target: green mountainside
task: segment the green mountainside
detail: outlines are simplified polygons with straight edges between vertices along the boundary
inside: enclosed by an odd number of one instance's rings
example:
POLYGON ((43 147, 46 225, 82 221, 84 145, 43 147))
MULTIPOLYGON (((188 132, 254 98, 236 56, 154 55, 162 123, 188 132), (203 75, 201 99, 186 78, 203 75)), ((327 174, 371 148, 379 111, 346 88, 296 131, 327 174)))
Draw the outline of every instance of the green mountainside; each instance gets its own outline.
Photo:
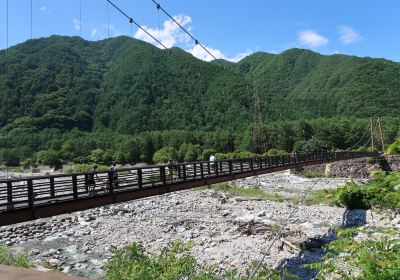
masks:
MULTIPOLYGON (((261 113, 268 133, 269 147, 291 151, 298 141, 307 141, 311 136, 319 138, 316 143, 343 149, 363 134, 367 116, 380 113, 389 120, 385 136, 391 141, 397 133, 400 81, 400 64, 382 59, 360 58, 341 55, 324 56, 307 50, 293 49, 279 54, 255 53, 236 63, 220 60, 209 63, 197 59, 180 49, 161 50, 147 43, 127 37, 121 37, 93 42, 76 37, 50 36, 52 37, 31 40, 0 52, 0 163, 35 162, 39 151, 51 152, 66 161, 85 162, 92 160, 102 151, 102 157, 127 162, 143 160, 150 162, 155 151, 166 146, 179 150, 182 144, 198 145, 196 149, 229 152, 236 150, 253 150, 251 140, 253 116, 253 87, 259 89, 261 113)), ((183 154, 195 148, 184 146, 183 154)))
POLYGON ((85 130, 109 128, 117 132, 130 134, 154 130, 185 129, 200 129, 209 130, 220 128, 242 127, 250 120, 251 96, 247 89, 249 84, 240 74, 226 71, 222 68, 196 59, 179 49, 161 50, 151 45, 138 40, 123 37, 97 42, 88 42, 78 38, 53 36, 45 39, 32 40, 10 49, 7 56, 2 51, 0 59, 0 126, 6 131, 21 127, 42 129, 54 127, 66 130, 76 127, 85 130))
POLYGON ((245 75, 248 79, 256 84, 266 92, 274 96, 282 97, 296 104, 298 109, 312 112, 312 116, 327 117, 337 115, 363 117, 380 114, 388 116, 396 116, 400 103, 400 64, 383 59, 365 58, 343 55, 337 55, 325 56, 308 50, 298 49, 290 49, 278 55, 262 53, 256 53, 245 58, 237 64, 236 70, 245 75))

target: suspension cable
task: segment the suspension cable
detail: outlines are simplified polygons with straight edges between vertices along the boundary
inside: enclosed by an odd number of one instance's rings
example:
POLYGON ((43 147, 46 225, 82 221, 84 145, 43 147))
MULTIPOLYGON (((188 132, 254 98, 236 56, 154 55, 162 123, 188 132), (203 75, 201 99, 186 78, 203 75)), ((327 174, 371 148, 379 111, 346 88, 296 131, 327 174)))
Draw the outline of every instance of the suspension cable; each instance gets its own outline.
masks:
POLYGON ((109 7, 109 3, 107 0, 107 36, 108 40, 110 36, 110 31, 109 33, 110 27, 109 29, 110 25, 110 18, 109 7))
POLYGON ((365 130, 363 135, 362 136, 354 145, 350 147, 345 150, 346 151, 352 150, 354 148, 359 144, 360 144, 362 140, 364 140, 365 137, 368 133, 369 129, 369 125, 367 125, 367 129, 365 130))
POLYGON ((129 22, 134 24, 148 35, 154 40, 158 43, 163 47, 166 49, 168 48, 152 35, 144 28, 139 24, 135 21, 117 6, 112 2, 109 0, 106 1, 109 3, 117 10, 123 15, 127 18, 128 18, 129 22))
POLYGON ((79 27, 80 37, 82 37, 82 0, 80 0, 80 1, 79 5, 80 3, 79 11, 80 15, 79 16, 79 27))
POLYGON ((6 3, 6 55, 8 54, 9 38, 9 1, 7 0, 6 3))
POLYGON ((156 6, 157 9, 162 11, 172 20, 189 36, 193 39, 196 45, 198 45, 206 51, 209 55, 215 59, 217 59, 213 54, 196 39, 191 33, 187 30, 173 17, 158 3, 154 0, 151 0, 156 6))
POLYGON ((33 0, 31 0, 30 3, 30 37, 32 40, 33 36, 33 0))

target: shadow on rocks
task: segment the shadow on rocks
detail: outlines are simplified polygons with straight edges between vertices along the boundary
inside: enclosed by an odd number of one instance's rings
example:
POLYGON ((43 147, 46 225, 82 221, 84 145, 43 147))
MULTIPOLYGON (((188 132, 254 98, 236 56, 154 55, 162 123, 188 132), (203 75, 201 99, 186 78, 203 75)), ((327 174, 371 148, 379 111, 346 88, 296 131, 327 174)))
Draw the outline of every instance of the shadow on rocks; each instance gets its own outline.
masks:
MULTIPOLYGON (((284 275, 285 271, 301 280, 310 280, 315 278, 318 274, 318 270, 315 270, 304 267, 305 264, 311 264, 321 262, 325 253, 323 248, 328 244, 336 239, 336 233, 334 229, 330 229, 326 235, 310 238, 301 245, 302 249, 298 255, 290 259, 286 259, 279 263, 276 269, 281 272, 282 279, 294 279, 284 275)), ((366 225, 366 210, 358 209, 353 210, 346 210, 343 215, 341 228, 348 228, 358 226, 366 225)))

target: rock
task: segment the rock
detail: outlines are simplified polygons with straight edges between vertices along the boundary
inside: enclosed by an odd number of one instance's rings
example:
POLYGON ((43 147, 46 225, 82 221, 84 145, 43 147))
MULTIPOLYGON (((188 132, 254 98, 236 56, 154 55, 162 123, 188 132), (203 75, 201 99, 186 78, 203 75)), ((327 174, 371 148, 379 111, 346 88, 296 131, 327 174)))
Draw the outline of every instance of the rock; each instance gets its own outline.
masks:
POLYGON ((57 259, 53 258, 51 259, 49 259, 48 262, 51 267, 56 268, 60 265, 61 261, 57 259))
POLYGON ((39 254, 41 252, 37 249, 32 249, 29 253, 30 256, 35 256, 39 254))

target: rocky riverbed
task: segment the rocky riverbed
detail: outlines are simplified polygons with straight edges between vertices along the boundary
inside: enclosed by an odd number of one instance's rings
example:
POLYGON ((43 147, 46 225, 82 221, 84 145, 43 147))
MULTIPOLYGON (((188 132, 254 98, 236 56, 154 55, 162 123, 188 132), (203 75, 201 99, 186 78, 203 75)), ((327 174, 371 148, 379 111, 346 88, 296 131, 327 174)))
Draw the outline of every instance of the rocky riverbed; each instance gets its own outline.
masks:
MULTIPOLYGON (((193 245, 193 253, 201 264, 206 265, 216 264, 217 270, 221 271, 231 267, 236 267, 243 272, 253 261, 260 260, 272 241, 277 231, 283 226, 282 236, 272 247, 265 261, 269 266, 276 268, 285 268, 304 279, 312 279, 313 273, 302 268, 302 264, 318 261, 323 253, 321 246, 334 239, 333 228, 355 225, 372 226, 380 226, 400 230, 400 213, 356 210, 348 212, 343 208, 320 205, 305 205, 242 197, 232 197, 222 192, 211 190, 189 190, 98 208, 6 227, 0 227, 0 241, 14 250, 25 250, 36 266, 57 269, 67 273, 99 280, 104 274, 104 266, 111 257, 110 246, 120 247, 135 242, 150 252, 157 252, 173 240, 191 241, 193 245)), ((236 186, 247 188, 256 186, 268 192, 276 192, 285 197, 305 197, 311 190, 336 188, 338 184, 345 183, 345 179, 318 178, 312 179, 281 173, 276 173, 235 181, 236 186)))

